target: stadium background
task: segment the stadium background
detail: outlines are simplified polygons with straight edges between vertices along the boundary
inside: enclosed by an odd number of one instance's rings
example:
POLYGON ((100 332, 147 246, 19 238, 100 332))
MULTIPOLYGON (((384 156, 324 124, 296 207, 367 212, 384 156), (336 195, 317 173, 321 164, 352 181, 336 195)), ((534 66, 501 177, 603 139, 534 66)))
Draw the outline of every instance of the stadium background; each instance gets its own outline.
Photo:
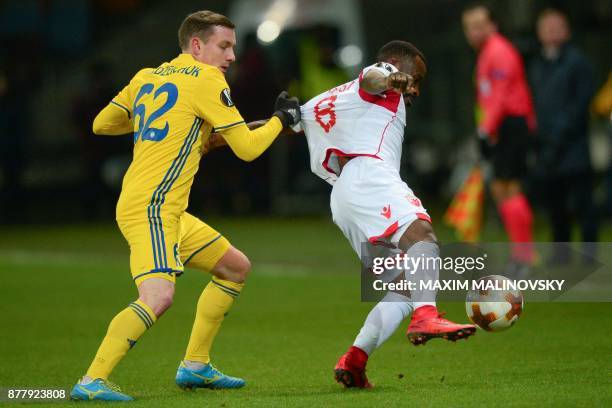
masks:
MULTIPOLYGON (((176 31, 184 15, 206 7, 230 15, 238 24, 238 61, 229 76, 235 101, 248 120, 269 116, 275 95, 286 86, 303 93, 300 81, 309 76, 300 65, 300 53, 318 52, 330 70, 324 78, 337 78, 354 73, 355 65, 342 72, 338 50, 356 44, 366 65, 381 44, 393 38, 409 39, 425 52, 430 70, 420 99, 409 112, 402 174, 431 210, 437 235, 446 243, 455 238, 440 220, 454 190, 474 160, 473 81, 474 54, 465 43, 459 17, 466 2, 449 0, 296 1, 305 25, 287 26, 271 45, 258 43, 255 32, 273 1, 7 0, 0 2, 0 156, 3 164, 0 218, 0 387, 69 388, 85 369, 111 317, 136 294, 128 273, 128 248, 113 221, 121 174, 131 155, 130 138, 97 139, 88 133, 92 117, 141 66, 154 66, 178 54, 176 31), (333 51, 315 44, 334 44, 333 51)), ((252 164, 243 164, 228 151, 216 151, 205 157, 191 196, 190 209, 224 233, 253 260, 253 269, 247 287, 228 317, 213 350, 214 362, 229 373, 245 376, 250 385, 238 393, 181 393, 171 382, 185 346, 197 297, 208 279, 190 270, 178 282, 175 304, 155 328, 142 339, 111 378, 139 400, 132 405, 173 407, 207 403, 213 406, 358 406, 419 404, 425 406, 507 405, 612 406, 610 364, 611 304, 527 303, 526 313, 516 327, 501 334, 480 333, 464 345, 433 342, 420 350, 408 345, 401 329, 374 357, 368 374, 377 387, 370 393, 345 393, 332 380, 332 365, 352 340, 371 304, 359 302, 358 260, 328 216, 328 186, 309 172, 304 139, 279 140, 269 152, 252 164)), ((575 41, 595 65, 597 86, 602 85, 612 65, 612 4, 606 0, 529 1, 511 0, 492 2, 502 28, 528 60, 537 50, 533 24, 538 11, 552 4, 570 13, 575 41)), ((591 143, 597 178, 597 201, 602 207, 611 190, 604 184, 611 157, 608 121, 592 119, 591 143)), ((494 211, 489 211, 482 240, 503 241, 506 237, 494 211)), ((456 322, 466 320, 462 303, 442 304, 456 322)), ((545 218, 537 217, 536 240, 545 241, 550 236, 545 218)), ((603 241, 612 241, 609 216, 601 221, 603 241)), ((359 54, 354 47, 344 50, 344 63, 355 63, 359 54)))
MULTIPOLYGON (((143 1, 22 0, 0 3, 0 74, 3 82, 1 158, 3 163, 3 204, 10 205, 1 217, 4 222, 54 222, 112 218, 122 173, 131 156, 129 138, 108 140, 88 133, 92 118, 141 66, 154 66, 177 55, 176 28, 187 13, 198 8, 210 8, 227 14, 237 22, 238 59, 228 77, 235 101, 248 121, 268 117, 277 92, 289 88, 305 100, 332 84, 352 77, 358 66, 369 63, 380 45, 393 38, 409 39, 424 51, 428 59, 429 73, 419 102, 409 111, 402 175, 430 207, 444 207, 473 160, 473 71, 475 56, 464 40, 459 17, 466 2, 447 0, 423 1, 259 1, 143 1), (296 14, 274 42, 265 45, 255 39, 258 26, 278 6, 296 14), (317 61, 318 56, 326 72, 317 76, 317 61), (342 73, 341 64, 350 64, 342 73)), ((191 211, 203 214, 262 214, 287 215, 328 213, 328 187, 309 172, 306 144, 302 137, 277 142, 269 152, 252 164, 242 163, 228 151, 217 151, 204 159, 192 192, 191 211)), ((533 27, 537 12, 547 5, 559 5, 571 15, 575 43, 586 53, 595 67, 597 87, 603 85, 612 63, 608 40, 612 35, 612 6, 605 0, 577 1, 541 1, 520 0, 493 2, 503 31, 515 42, 527 61, 539 50, 533 27)), ((606 188, 602 180, 612 155, 605 120, 593 120, 592 135, 593 162, 599 177, 597 196, 600 203, 605 200, 606 188)))

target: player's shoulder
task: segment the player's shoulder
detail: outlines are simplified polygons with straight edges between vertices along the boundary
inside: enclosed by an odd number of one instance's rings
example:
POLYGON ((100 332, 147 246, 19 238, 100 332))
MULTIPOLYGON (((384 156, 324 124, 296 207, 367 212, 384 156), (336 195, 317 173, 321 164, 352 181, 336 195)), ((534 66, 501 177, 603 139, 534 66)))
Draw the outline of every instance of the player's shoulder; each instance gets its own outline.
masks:
POLYGON ((138 70, 132 77, 129 83, 129 87, 132 88, 138 87, 145 83, 149 81, 150 74, 153 72, 154 68, 143 68, 139 70, 138 70))
POLYGON ((144 67, 146 68, 142 68, 135 73, 133 77, 133 79, 139 79, 147 76, 152 74, 154 70, 154 68, 148 67, 144 67))
POLYGON ((215 82, 223 84, 227 84, 227 82, 224 74, 219 68, 207 64, 199 63, 199 66, 202 67, 202 73, 201 80, 208 82, 215 82))
POLYGON ((195 94, 203 96, 205 95, 216 98, 220 98, 228 106, 234 106, 230 96, 230 88, 226 80, 224 73, 216 67, 207 64, 199 63, 198 66, 202 69, 199 76, 193 85, 196 90, 195 94))
POLYGON ((497 58, 506 58, 513 57, 518 54, 518 51, 514 44, 507 38, 500 34, 495 34, 490 42, 490 46, 486 47, 486 51, 487 51, 490 57, 497 58))

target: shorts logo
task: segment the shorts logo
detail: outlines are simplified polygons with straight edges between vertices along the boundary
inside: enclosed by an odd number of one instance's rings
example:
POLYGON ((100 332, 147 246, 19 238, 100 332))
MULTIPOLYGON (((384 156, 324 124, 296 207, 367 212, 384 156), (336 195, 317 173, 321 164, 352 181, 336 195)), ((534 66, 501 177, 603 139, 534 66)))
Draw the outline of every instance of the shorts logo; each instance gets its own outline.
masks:
POLYGON ((234 106, 234 102, 232 101, 229 88, 226 88, 221 91, 220 98, 222 102, 225 106, 230 107, 234 106))
POLYGON ((383 207, 381 214, 383 216, 387 219, 390 219, 391 215, 391 208, 390 204, 387 206, 383 207))

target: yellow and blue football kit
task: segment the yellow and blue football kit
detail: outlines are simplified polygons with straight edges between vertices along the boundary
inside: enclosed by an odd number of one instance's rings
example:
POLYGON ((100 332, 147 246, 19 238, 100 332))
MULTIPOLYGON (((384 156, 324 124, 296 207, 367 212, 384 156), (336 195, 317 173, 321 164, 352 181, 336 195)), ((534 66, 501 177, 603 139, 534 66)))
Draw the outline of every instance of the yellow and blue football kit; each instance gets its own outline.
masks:
MULTIPOLYGON (((125 88, 98 114, 93 125, 94 133, 106 135, 133 133, 134 143, 133 160, 124 178, 116 214, 118 224, 130 247, 130 267, 136 286, 151 278, 161 278, 174 283, 176 276, 182 273, 184 264, 210 271, 231 246, 226 238, 202 221, 186 212, 190 189, 199 166, 203 148, 212 131, 220 133, 235 154, 243 160, 253 160, 269 147, 283 128, 280 118, 274 116, 262 127, 250 132, 231 99, 229 88, 222 73, 218 68, 198 62, 189 54, 181 54, 172 61, 139 71, 125 88)), ((200 364, 198 369, 181 364, 176 383, 183 387, 239 388, 245 384, 244 380, 223 375, 209 363, 212 343, 226 314, 244 284, 214 277, 203 290, 197 305, 195 319, 184 362, 200 364)), ((85 377, 106 380, 116 365, 137 341, 158 320, 153 309, 139 298, 114 317, 85 377)), ((74 399, 91 399, 91 395, 85 391, 101 388, 109 395, 101 399, 115 399, 125 397, 103 387, 95 381, 87 384, 76 384, 72 394, 74 399)))
POLYGON ((263 152, 283 129, 279 118, 274 117, 258 130, 250 131, 231 99, 229 88, 222 73, 218 68, 198 62, 189 54, 181 54, 175 59, 156 68, 147 68, 138 72, 129 83, 94 120, 94 132, 98 134, 115 135, 134 132, 134 151, 133 160, 124 178, 116 215, 118 224, 131 249, 130 266, 136 285, 146 279, 155 277, 172 281, 183 272, 183 262, 188 261, 210 270, 230 246, 229 242, 211 227, 185 212, 192 183, 199 166, 203 146, 212 131, 221 133, 236 155, 245 160, 252 160, 263 152))

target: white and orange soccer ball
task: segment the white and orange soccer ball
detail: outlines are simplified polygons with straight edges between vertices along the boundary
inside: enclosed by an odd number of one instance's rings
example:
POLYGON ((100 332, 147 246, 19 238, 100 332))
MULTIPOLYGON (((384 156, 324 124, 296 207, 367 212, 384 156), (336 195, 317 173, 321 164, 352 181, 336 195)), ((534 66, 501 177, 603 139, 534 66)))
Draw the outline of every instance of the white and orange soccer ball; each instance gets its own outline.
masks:
POLYGON ((513 290, 504 289, 504 281, 510 281, 506 277, 498 275, 491 275, 479 279, 475 282, 478 289, 473 289, 468 292, 466 299, 466 311, 468 316, 472 323, 487 331, 494 332, 504 331, 514 325, 519 318, 523 310, 524 303, 521 291, 517 289, 513 290))

